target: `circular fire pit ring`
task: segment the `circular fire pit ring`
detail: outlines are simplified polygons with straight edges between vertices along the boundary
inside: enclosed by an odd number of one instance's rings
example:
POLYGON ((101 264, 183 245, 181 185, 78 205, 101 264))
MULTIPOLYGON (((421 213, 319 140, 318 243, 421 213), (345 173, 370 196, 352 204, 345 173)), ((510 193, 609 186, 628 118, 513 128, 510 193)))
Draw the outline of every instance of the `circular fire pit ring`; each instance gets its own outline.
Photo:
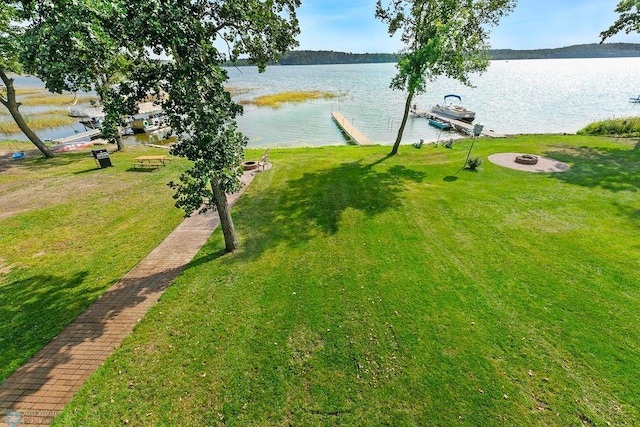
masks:
POLYGON ((516 156, 515 161, 517 163, 525 165, 534 165, 538 163, 538 157, 534 155, 526 154, 523 154, 516 156))
POLYGON ((245 161, 247 162, 243 162, 243 168, 245 171, 249 170, 253 170, 257 168, 258 168, 259 164, 257 161, 245 161))
POLYGON ((517 163, 514 159, 518 156, 524 155, 526 153, 510 152, 498 153, 487 156, 490 162, 499 166, 522 171, 538 173, 546 173, 565 172, 570 169, 570 165, 550 157, 542 156, 537 156, 538 162, 534 165, 529 165, 517 163))

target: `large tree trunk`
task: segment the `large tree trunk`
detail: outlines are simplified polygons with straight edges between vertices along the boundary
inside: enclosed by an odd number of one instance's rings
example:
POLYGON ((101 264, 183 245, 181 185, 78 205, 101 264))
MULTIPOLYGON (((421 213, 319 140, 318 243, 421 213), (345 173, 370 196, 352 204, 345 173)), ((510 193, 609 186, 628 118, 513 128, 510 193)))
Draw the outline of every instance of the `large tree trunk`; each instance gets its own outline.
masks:
POLYGON ((393 155, 397 154, 408 118, 409 113, 414 94, 413 92, 409 92, 405 105, 404 113, 402 121, 398 132, 397 137, 390 155, 393 155))
POLYGON ((232 252, 238 249, 239 245, 230 211, 226 194, 221 187, 218 179, 211 180, 211 185, 223 232, 226 248, 225 247, 226 252, 232 252))
POLYGON ((20 129, 27 137, 42 153, 46 158, 54 158, 53 154, 35 133, 29 127, 19 110, 21 103, 17 102, 15 89, 13 85, 13 79, 7 77, 4 69, 0 68, 0 76, 7 90, 6 99, 0 97, 0 101, 9 111, 12 117, 20 129))

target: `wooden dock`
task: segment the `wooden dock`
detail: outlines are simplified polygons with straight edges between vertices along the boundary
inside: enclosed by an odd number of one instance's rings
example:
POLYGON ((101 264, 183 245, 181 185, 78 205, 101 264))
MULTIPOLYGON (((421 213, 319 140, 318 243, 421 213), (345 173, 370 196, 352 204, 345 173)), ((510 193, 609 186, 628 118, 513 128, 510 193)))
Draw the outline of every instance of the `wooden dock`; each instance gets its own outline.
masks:
MULTIPOLYGON (((469 123, 460 121, 441 115, 432 113, 431 111, 418 110, 414 110, 413 113, 416 116, 420 117, 424 117, 428 119, 436 119, 450 123, 453 129, 458 132, 469 135, 473 135, 473 131, 474 125, 469 123)), ((505 138, 507 135, 500 134, 495 132, 495 131, 484 128, 480 135, 495 138, 505 138)))
POLYGON ((68 137, 56 139, 52 141, 53 143, 60 144, 70 143, 71 142, 86 138, 90 138, 93 136, 99 135, 101 131, 99 129, 96 129, 81 133, 74 134, 68 137))
POLYGON ((359 131, 339 112, 335 111, 331 113, 334 120, 345 134, 355 143, 358 145, 373 145, 373 143, 363 134, 359 131))

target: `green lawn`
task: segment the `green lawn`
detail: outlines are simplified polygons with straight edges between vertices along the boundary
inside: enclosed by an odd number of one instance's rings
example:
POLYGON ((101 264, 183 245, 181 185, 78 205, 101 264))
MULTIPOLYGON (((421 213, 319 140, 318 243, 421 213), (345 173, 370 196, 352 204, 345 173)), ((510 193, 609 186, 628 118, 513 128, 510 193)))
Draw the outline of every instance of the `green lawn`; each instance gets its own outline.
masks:
MULTIPOLYGON (((453 148, 403 146, 399 155, 387 158, 388 147, 339 147, 270 151, 274 169, 259 175, 234 208, 234 220, 241 238, 241 251, 225 255, 221 230, 217 230, 203 250, 103 367, 94 374, 54 424, 67 426, 146 425, 231 425, 235 426, 326 425, 470 425, 633 425, 640 417, 640 205, 640 146, 634 141, 588 137, 539 135, 496 140, 480 139, 473 152, 486 160, 478 173, 461 170, 470 141, 456 142, 453 148), (569 172, 558 174, 530 174, 493 165, 485 158, 498 152, 524 152, 550 156, 572 165, 569 172)), ((106 242, 103 250, 118 251, 106 242)), ((118 233, 130 237, 131 229, 118 233)), ((114 194, 112 204, 121 204, 114 194)))
POLYGON ((98 169, 89 152, 61 154, 50 160, 44 159, 31 144, 1 141, 0 151, 31 150, 24 160, 11 160, 7 154, 0 163, 0 289, 0 382, 46 344, 83 311, 87 306, 133 267, 168 235, 182 219, 182 213, 173 206, 172 191, 165 183, 177 177, 183 164, 179 159, 153 173, 133 171, 133 157, 144 154, 158 154, 158 150, 132 146, 126 152, 111 154, 113 168, 98 169))

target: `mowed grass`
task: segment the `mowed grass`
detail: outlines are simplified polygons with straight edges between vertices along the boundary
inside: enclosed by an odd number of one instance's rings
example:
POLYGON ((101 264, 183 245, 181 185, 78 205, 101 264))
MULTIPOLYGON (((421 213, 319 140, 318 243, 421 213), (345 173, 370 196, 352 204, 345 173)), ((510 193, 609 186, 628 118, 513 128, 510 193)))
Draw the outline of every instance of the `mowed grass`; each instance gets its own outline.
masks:
POLYGON ((220 229, 110 359, 90 379, 54 423, 59 426, 151 425, 310 426, 329 425, 392 426, 459 425, 471 426, 592 425, 633 425, 640 417, 640 268, 640 146, 631 141, 569 136, 538 136, 476 141, 474 153, 486 159, 479 172, 460 171, 470 141, 455 142, 454 148, 404 146, 398 156, 386 157, 389 147, 346 147, 270 151, 274 169, 259 175, 234 208, 234 220, 241 238, 241 251, 225 255, 220 229), (559 174, 533 174, 492 165, 485 157, 498 152, 524 152, 550 156, 570 164, 572 170, 559 174))
POLYGON ((3 153, 0 159, 0 244, 0 382, 26 361, 81 313, 110 286, 117 281, 163 240, 182 219, 182 213, 173 206, 172 191, 165 183, 177 177, 184 166, 179 159, 152 173, 134 172, 132 165, 135 155, 158 154, 158 150, 131 146, 126 152, 111 154, 113 168, 98 169, 89 151, 61 154, 50 160, 44 159, 30 143, 1 141, 0 149, 3 153), (28 150, 25 160, 11 160, 9 155, 17 149, 28 150))

